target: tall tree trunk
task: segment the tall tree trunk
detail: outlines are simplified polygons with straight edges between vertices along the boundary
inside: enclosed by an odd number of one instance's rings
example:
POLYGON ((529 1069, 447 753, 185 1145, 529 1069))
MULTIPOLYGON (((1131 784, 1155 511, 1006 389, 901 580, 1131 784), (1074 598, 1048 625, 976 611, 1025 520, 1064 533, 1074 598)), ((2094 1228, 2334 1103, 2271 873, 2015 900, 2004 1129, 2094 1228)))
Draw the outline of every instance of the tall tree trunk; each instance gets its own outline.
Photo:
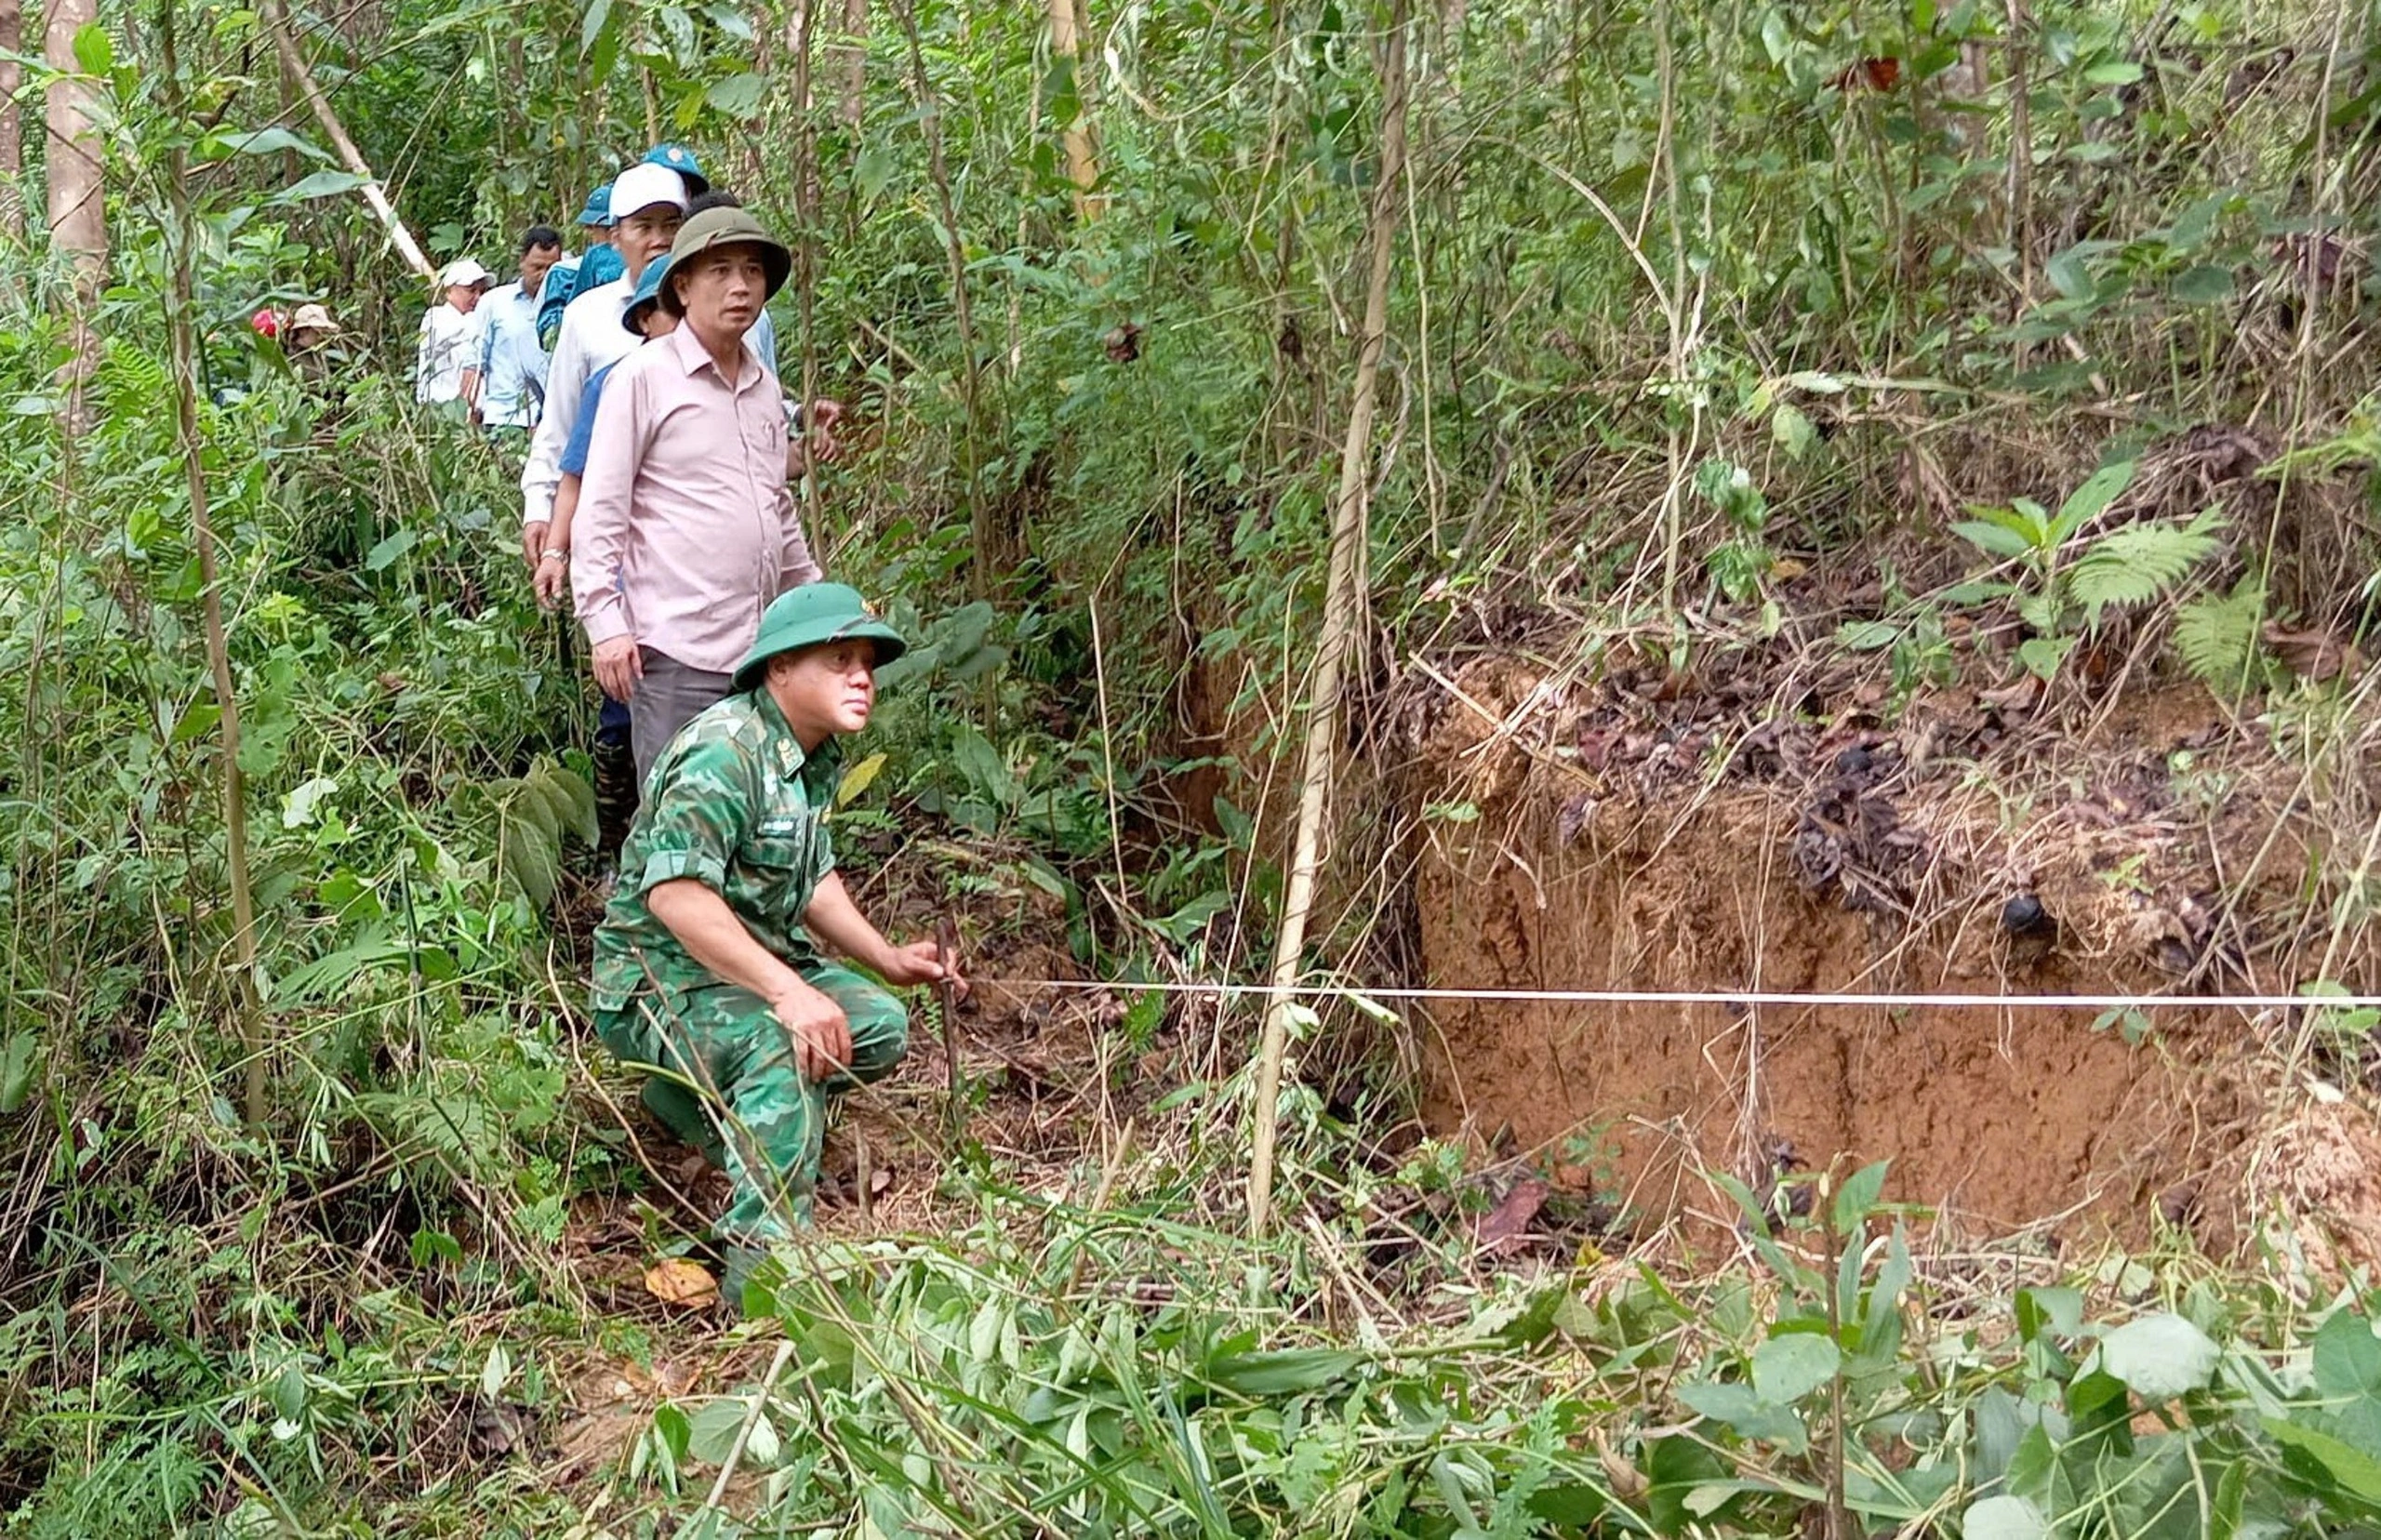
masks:
POLYGON ((21 179, 21 131, 20 112, 13 96, 21 79, 21 67, 7 56, 18 53, 22 47, 22 0, 0 0, 0 235, 21 238, 25 231, 21 179))
POLYGON ((1368 218, 1369 273, 1360 347, 1333 517, 1324 615, 1304 734, 1300 800, 1257 1068, 1248 1201, 1250 1231, 1260 1238, 1270 1229, 1281 1086, 1290 1011, 1302 969, 1306 929, 1317 883, 1328 790, 1336 776, 1342 668, 1367 609, 1363 583, 1377 386, 1388 325, 1388 295, 1403 192, 1407 95, 1405 61, 1406 0, 1393 0, 1383 67, 1384 103, 1380 165, 1368 218))
POLYGON ((51 0, 47 18, 46 60, 60 75, 47 89, 46 113, 47 212, 52 246, 71 261, 73 271, 71 300, 73 352, 60 378, 67 392, 66 426, 69 436, 79 436, 86 422, 85 390, 97 365, 100 345, 92 316, 104 281, 107 244, 101 169, 104 149, 92 115, 99 87, 73 76, 81 69, 73 47, 77 32, 97 20, 95 0, 51 0))
POLYGON ((863 122, 867 52, 868 0, 843 0, 842 30, 847 41, 837 46, 843 73, 839 95, 838 118, 847 129, 857 130, 863 122))
POLYGON ((1061 126, 1061 141, 1079 217, 1086 220, 1097 218, 1103 201, 1096 193, 1097 166, 1089 114, 1089 85, 1081 69, 1081 37, 1074 0, 1046 0, 1053 59, 1067 61, 1074 111, 1061 126))

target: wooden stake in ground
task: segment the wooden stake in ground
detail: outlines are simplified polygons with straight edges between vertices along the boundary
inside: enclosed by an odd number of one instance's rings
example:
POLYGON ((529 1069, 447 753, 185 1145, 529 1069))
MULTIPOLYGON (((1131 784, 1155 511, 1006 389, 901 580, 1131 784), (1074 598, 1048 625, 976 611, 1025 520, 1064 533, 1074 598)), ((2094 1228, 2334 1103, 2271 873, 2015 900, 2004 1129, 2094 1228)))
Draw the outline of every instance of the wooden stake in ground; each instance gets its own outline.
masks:
POLYGON ((938 922, 937 932, 938 958, 947 976, 937 984, 942 1042, 947 1066, 946 1132, 955 1146, 964 1126, 964 1081, 959 1055, 956 1023, 956 990, 948 975, 959 955, 957 933, 953 922, 946 916, 938 922))
POLYGON ((1394 0, 1386 50, 1381 160, 1368 219, 1370 267, 1358 364, 1334 511, 1325 603, 1304 737, 1300 797, 1289 874, 1259 1054, 1248 1203, 1251 1233, 1262 1237, 1270 1227, 1280 1094, 1292 989, 1299 979, 1308 918, 1315 891, 1327 793, 1335 770, 1342 667, 1366 608, 1360 580, 1368 526, 1366 515, 1377 376, 1386 336, 1389 281, 1402 217, 1406 109, 1405 54, 1406 0, 1394 0))
POLYGON ((392 205, 383 189, 346 131, 299 53, 283 0, 264 0, 259 14, 271 33, 286 76, 306 99, 316 120, 330 139, 350 173, 363 179, 362 195, 383 224, 399 253, 419 275, 434 282, 436 272, 392 205))
POLYGON ((1095 192, 1098 172, 1088 110, 1088 83, 1084 76, 1081 57, 1081 37, 1074 0, 1048 0, 1048 25, 1053 58, 1066 60, 1074 108, 1073 114, 1061 125, 1061 140, 1078 218, 1086 223, 1098 218, 1105 201, 1095 192))

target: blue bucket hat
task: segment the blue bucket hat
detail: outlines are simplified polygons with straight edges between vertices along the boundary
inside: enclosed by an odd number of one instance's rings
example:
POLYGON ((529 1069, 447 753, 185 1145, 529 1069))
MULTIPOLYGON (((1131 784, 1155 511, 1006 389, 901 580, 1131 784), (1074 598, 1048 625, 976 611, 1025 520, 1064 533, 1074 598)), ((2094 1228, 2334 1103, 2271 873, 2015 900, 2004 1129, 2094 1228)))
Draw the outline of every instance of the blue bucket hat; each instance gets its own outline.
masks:
POLYGON ((609 196, 612 184, 608 181, 595 188, 590 194, 575 223, 582 227, 610 228, 614 223, 609 209, 609 196))
POLYGON ((644 336, 641 322, 645 310, 658 303, 661 286, 671 264, 671 257, 665 253, 649 263, 642 275, 623 313, 623 325, 631 333, 640 338, 644 336))
POLYGON ((710 185, 691 150, 677 142, 663 142, 653 147, 643 158, 643 164, 658 166, 676 173, 684 179, 689 197, 708 192, 710 185))

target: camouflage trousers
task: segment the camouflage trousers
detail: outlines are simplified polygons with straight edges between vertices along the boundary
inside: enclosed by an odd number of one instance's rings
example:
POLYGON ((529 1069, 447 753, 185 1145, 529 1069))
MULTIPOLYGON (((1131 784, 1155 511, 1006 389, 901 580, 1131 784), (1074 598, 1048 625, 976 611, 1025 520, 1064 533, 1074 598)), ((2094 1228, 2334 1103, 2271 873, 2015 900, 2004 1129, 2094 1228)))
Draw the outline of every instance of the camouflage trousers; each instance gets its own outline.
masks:
POLYGON ((804 980, 833 999, 847 1016, 854 1048, 851 1066, 824 1082, 811 1082, 798 1069, 789 1035, 765 1001, 747 990, 725 984, 639 994, 626 1010, 597 1012, 597 1034, 623 1062, 653 1071, 643 1091, 644 1103, 672 1130, 729 1173, 734 1199, 716 1227, 722 1239, 747 1245, 790 1237, 794 1227, 809 1225, 830 1098, 881 1079, 897 1066, 907 1047, 907 1010, 881 986, 845 967, 815 960, 799 967, 804 980))

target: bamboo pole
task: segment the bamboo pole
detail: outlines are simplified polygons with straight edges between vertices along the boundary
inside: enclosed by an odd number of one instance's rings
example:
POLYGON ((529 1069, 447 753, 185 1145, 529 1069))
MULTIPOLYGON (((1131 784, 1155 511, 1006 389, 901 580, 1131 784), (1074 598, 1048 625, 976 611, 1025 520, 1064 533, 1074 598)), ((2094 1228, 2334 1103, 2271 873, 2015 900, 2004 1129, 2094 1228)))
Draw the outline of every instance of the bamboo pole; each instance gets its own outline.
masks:
POLYGON ((391 240, 409 266, 424 278, 435 282, 436 271, 392 204, 302 59, 283 0, 263 0, 259 13, 270 33, 286 77, 306 99, 314 116, 350 172, 364 180, 360 192, 387 231, 391 240))
MULTIPOLYGON (((196 405, 196 365, 191 315, 194 304, 193 269, 195 227, 189 203, 186 154, 177 140, 168 166, 167 193, 173 213, 170 339, 175 381, 178 431, 185 470, 193 539, 200 565, 204 638, 217 705, 229 886, 234 923, 232 989, 245 1063, 243 1115, 251 1133, 262 1132, 266 1116, 267 1070, 260 1012, 255 912, 248 857, 244 777, 239 764, 240 727, 238 697, 229 660, 215 537, 212 530, 196 405)), ((183 99, 170 2, 161 7, 161 26, 168 85, 178 111, 183 99)))
POLYGON ((1405 36, 1408 0, 1394 0, 1383 68, 1384 98, 1381 159, 1368 218, 1370 266, 1360 350, 1335 504, 1324 610, 1303 745, 1301 789, 1291 865, 1260 1046, 1248 1199, 1250 1232, 1260 1238, 1270 1229, 1281 1086, 1292 990, 1297 983, 1317 878, 1328 789, 1336 770, 1342 667, 1366 608, 1359 578, 1367 534, 1367 505, 1377 381, 1386 338, 1389 283, 1401 219, 1406 123, 1405 36))

